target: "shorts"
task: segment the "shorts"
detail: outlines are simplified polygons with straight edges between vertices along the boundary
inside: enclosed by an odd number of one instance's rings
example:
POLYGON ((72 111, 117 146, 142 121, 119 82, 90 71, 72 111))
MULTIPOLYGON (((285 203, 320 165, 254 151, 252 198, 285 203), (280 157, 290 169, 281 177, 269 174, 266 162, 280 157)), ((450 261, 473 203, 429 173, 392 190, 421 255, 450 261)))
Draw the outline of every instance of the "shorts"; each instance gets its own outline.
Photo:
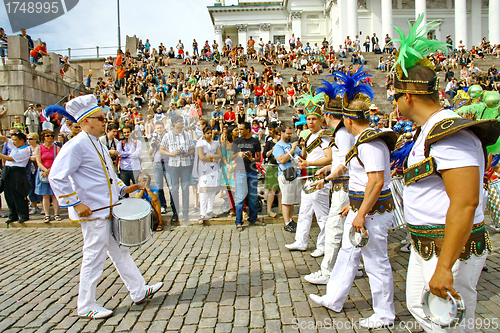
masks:
POLYGON ((30 55, 30 62, 32 66, 37 66, 38 64, 38 59, 35 57, 30 55))
POLYGON ((0 57, 6 57, 8 54, 8 47, 0 47, 0 57))
POLYGON ((264 187, 265 189, 279 191, 280 187, 278 181, 278 165, 268 164, 267 165, 265 176, 265 182, 264 187))
POLYGON ((300 203, 301 199, 301 192, 302 190, 301 181, 297 178, 291 182, 285 180, 284 174, 278 176, 279 185, 282 195, 282 204, 287 205, 293 205, 296 203, 300 203))

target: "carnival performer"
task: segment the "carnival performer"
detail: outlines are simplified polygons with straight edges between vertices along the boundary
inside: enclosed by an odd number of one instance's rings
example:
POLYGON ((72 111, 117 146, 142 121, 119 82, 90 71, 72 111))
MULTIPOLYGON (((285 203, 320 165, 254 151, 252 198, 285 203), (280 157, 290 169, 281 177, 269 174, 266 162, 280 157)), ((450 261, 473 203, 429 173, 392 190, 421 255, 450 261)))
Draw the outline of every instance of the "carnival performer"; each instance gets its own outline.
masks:
POLYGON ((94 95, 85 95, 73 99, 66 104, 66 110, 56 105, 46 108, 47 116, 57 111, 68 119, 81 125, 83 131, 66 144, 57 156, 52 166, 49 180, 61 208, 68 208, 69 219, 73 222, 79 222, 82 229, 84 243, 77 308, 78 317, 99 319, 111 316, 113 312, 96 303, 96 286, 103 271, 107 255, 108 254, 130 293, 132 301, 137 304, 143 302, 162 288, 163 282, 148 286, 134 262, 127 247, 120 247, 111 234, 111 207, 93 212, 93 210, 115 204, 120 196, 141 189, 140 185, 127 186, 119 179, 114 171, 111 158, 106 148, 98 139, 105 131, 105 114, 98 105, 94 95))
MULTIPOLYGON (((345 157, 354 144, 354 138, 352 134, 348 133, 343 122, 341 89, 345 86, 339 82, 345 83, 349 78, 341 72, 335 72, 334 76, 340 80, 333 83, 321 79, 323 86, 317 89, 316 93, 324 93, 324 97, 326 102, 323 108, 323 116, 328 127, 334 129, 330 143, 332 158, 332 164, 324 167, 315 174, 322 178, 311 185, 319 189, 323 189, 326 183, 332 182, 331 206, 328 216, 322 217, 326 219, 325 231, 325 254, 321 264, 321 269, 304 277, 305 280, 313 284, 327 284, 329 280, 333 268, 340 248, 345 221, 345 217, 341 216, 342 208, 349 203, 348 191, 349 173, 345 165, 345 157)), ((357 76, 362 78, 362 74, 357 76)))
POLYGON ((409 261, 406 292, 408 309, 426 332, 446 332, 453 328, 444 329, 430 321, 424 313, 422 305, 422 294, 426 289, 436 296, 447 299, 451 296, 464 300, 466 309, 465 318, 458 328, 459 332, 475 332, 476 287, 490 247, 489 235, 485 229, 481 190, 485 164, 483 148, 497 141, 499 135, 498 122, 494 120, 473 121, 460 118, 454 111, 441 109, 438 92, 438 80, 433 66, 425 56, 437 49, 446 49, 447 44, 426 39, 426 31, 431 29, 432 22, 422 27, 423 15, 419 15, 407 38, 399 29, 401 47, 393 68, 395 72, 395 99, 403 116, 422 126, 414 138, 414 144, 408 156, 404 172, 405 187, 404 194, 404 211, 411 237, 412 247, 409 261))
POLYGON ((393 324, 395 318, 393 277, 387 250, 387 239, 393 216, 393 204, 390 188, 390 153, 397 139, 392 131, 382 131, 370 128, 369 107, 374 95, 373 89, 367 83, 358 83, 357 75, 365 75, 361 70, 353 74, 348 74, 343 97, 343 119, 347 132, 355 136, 355 144, 346 156, 346 163, 349 169, 349 204, 342 210, 342 215, 347 215, 343 233, 342 246, 339 252, 327 286, 327 292, 325 296, 310 295, 311 300, 337 312, 341 311, 357 272, 362 256, 369 279, 373 302, 374 314, 368 318, 360 319, 359 325, 366 328, 378 328, 393 324), (349 238, 351 227, 357 232, 369 235, 369 242, 363 247, 354 247, 349 238))
POLYGON ((220 168, 219 161, 222 157, 222 153, 220 147, 220 142, 212 140, 212 127, 206 126, 203 130, 203 134, 204 138, 198 141, 196 145, 197 149, 193 170, 193 177, 198 178, 198 190, 200 201, 200 213, 199 224, 204 224, 204 222, 210 218, 219 217, 213 213, 214 202, 216 194, 220 189, 220 168))
MULTIPOLYGON (((319 103, 324 101, 323 94, 318 94, 314 96, 311 94, 304 94, 297 102, 297 104, 303 104, 307 116, 306 119, 308 127, 311 132, 307 137, 305 141, 305 148, 302 152, 302 158, 299 162, 299 167, 307 169, 307 175, 313 177, 319 169, 331 163, 332 159, 329 145, 331 138, 331 131, 322 129, 321 105, 319 103)), ((301 202, 297 224, 295 239, 294 243, 285 245, 288 249, 304 251, 308 248, 307 244, 312 223, 313 215, 316 215, 316 220, 320 228, 320 232, 317 239, 316 249, 310 255, 316 257, 322 256, 325 251, 325 219, 322 218, 328 215, 330 186, 329 184, 322 189, 307 194, 303 189, 301 193, 301 202)))

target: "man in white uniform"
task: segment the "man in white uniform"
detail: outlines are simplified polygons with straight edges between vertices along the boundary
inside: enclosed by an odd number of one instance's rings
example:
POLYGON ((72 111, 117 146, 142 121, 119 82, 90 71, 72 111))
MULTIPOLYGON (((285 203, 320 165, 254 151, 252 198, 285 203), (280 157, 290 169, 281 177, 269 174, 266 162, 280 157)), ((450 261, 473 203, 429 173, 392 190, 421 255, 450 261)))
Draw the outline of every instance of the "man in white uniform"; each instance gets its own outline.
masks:
MULTIPOLYGON (((423 329, 428 332, 476 332, 475 312, 477 299, 476 286, 491 246, 484 222, 482 186, 485 167, 483 148, 496 142, 500 131, 497 120, 472 121, 460 118, 454 111, 441 109, 438 90, 438 80, 433 68, 425 62, 407 56, 403 62, 398 56, 396 64, 397 74, 395 78, 395 100, 402 115, 421 125, 414 138, 414 144, 408 156, 406 165, 403 171, 405 184, 404 199, 404 210, 412 245, 408 269, 406 293, 408 309, 423 329), (442 328, 430 321, 424 313, 422 306, 422 295, 428 289, 433 295, 446 299, 451 295, 464 301, 466 310, 463 322, 456 328, 442 328), (416 64, 404 68, 407 63, 416 64)), ((430 52, 435 49, 422 47, 430 52)), ((420 54, 425 61, 427 54, 420 54)), ((425 36, 424 29, 420 37, 425 36)))
POLYGON ((105 114, 97 105, 97 99, 92 95, 86 95, 75 98, 66 104, 66 111, 60 107, 52 106, 46 109, 48 114, 55 112, 65 113, 68 118, 82 126, 82 132, 66 144, 55 159, 49 178, 54 193, 58 199, 60 207, 67 207, 70 221, 81 223, 84 242, 79 291, 77 304, 78 316, 97 319, 110 317, 113 312, 97 304, 95 298, 97 282, 102 273, 108 253, 130 293, 132 300, 136 303, 140 303, 155 293, 162 287, 163 283, 158 283, 152 286, 148 286, 130 255, 128 247, 120 247, 111 234, 111 209, 107 208, 94 212, 93 210, 115 204, 122 195, 133 192, 142 187, 138 185, 126 186, 115 174, 110 156, 106 148, 98 139, 104 132, 105 126, 105 114))
MULTIPOLYGON (((315 250, 310 255, 316 257, 322 256, 325 251, 325 219, 322 218, 328 215, 330 185, 326 185, 323 189, 308 193, 302 190, 301 197, 301 202, 297 224, 295 240, 294 243, 285 245, 288 249, 304 251, 308 248, 307 243, 314 213, 320 229, 315 250)), ((306 168, 308 176, 314 176, 317 171, 322 167, 331 163, 331 150, 329 147, 331 136, 331 131, 321 129, 322 120, 321 113, 321 106, 317 104, 311 99, 304 107, 307 116, 306 119, 308 127, 311 131, 305 142, 305 148, 302 152, 303 159, 299 162, 300 167, 306 168)), ((310 95, 304 95, 311 97, 310 95)))
MULTIPOLYGON (((355 94, 345 92, 343 107, 344 121, 347 131, 355 136, 356 143, 346 156, 346 163, 349 168, 349 206, 344 207, 343 216, 348 211, 341 247, 327 287, 327 294, 321 297, 317 295, 310 294, 311 300, 337 312, 341 311, 355 277, 361 257, 363 257, 372 295, 374 314, 368 318, 360 319, 359 325, 366 328, 378 328, 392 324, 395 318, 394 295, 392 272, 387 251, 387 241, 388 229, 391 225, 393 205, 391 192, 389 188, 390 178, 390 152, 394 147, 396 138, 393 132, 372 130, 369 125, 369 103, 373 90, 370 97, 358 93, 351 101, 347 97, 355 94), (349 237, 351 226, 357 233, 361 232, 369 235, 369 242, 363 247, 354 247, 351 243, 349 237)), ((370 91, 371 87, 367 84, 359 83, 358 85, 365 85, 365 91, 370 91)))
POLYGON ((326 103, 323 110, 323 116, 328 127, 334 129, 333 136, 329 145, 332 153, 332 164, 323 168, 316 173, 322 179, 313 184, 319 189, 323 189, 325 185, 332 181, 332 190, 330 211, 328 215, 322 218, 326 220, 325 231, 325 254, 321 264, 321 269, 304 277, 305 280, 313 284, 327 284, 334 266, 341 243, 345 220, 341 213, 343 207, 349 203, 348 191, 349 173, 345 163, 345 157, 354 144, 354 138, 352 134, 348 133, 342 118, 342 102, 340 97, 327 95, 325 90, 325 97, 326 103))

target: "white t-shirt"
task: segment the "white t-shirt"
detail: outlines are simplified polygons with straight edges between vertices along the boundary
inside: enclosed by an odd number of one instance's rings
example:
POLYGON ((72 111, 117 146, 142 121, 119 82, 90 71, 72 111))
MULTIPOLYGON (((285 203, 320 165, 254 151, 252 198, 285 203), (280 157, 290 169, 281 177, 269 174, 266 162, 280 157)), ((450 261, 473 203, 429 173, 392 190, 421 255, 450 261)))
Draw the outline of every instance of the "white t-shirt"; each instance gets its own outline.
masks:
MULTIPOLYGON (((321 144, 319 145, 309 153, 307 155, 306 160, 309 161, 315 161, 325 157, 324 149, 327 149, 330 141, 330 137, 324 135, 321 139, 321 144)), ((322 131, 321 130, 316 133, 310 135, 309 139, 307 140, 306 147, 314 141, 322 131)))
MULTIPOLYGON (((345 157, 354 144, 355 143, 353 135, 348 133, 345 127, 340 128, 335 134, 335 143, 337 147, 333 146, 331 147, 332 153, 332 172, 341 164, 345 166, 345 157)), ((349 171, 347 171, 341 176, 349 176, 349 171)))
POLYGON ((7 161, 5 162, 5 166, 14 167, 26 167, 27 164, 29 160, 31 153, 30 148, 29 150, 29 145, 25 145, 19 148, 16 147, 11 139, 9 139, 7 143, 8 148, 12 151, 10 151, 9 156, 15 160, 13 161, 7 161))
MULTIPOLYGON (((404 206, 405 218, 411 225, 444 225, 446 221, 446 216, 450 203, 443 181, 436 173, 404 187, 404 206)), ((479 193, 482 193, 484 170, 484 157, 480 140, 468 130, 461 130, 455 134, 442 139, 431 145, 429 156, 433 156, 436 162, 437 171, 472 166, 479 166, 479 193)), ((425 138, 434 125, 441 120, 458 116, 452 111, 444 110, 433 115, 422 128, 421 132, 408 158, 408 167, 425 159, 424 154, 424 148, 425 138)), ((479 194, 479 204, 475 213, 474 224, 484 221, 483 204, 483 196, 479 194)))
MULTIPOLYGON (((390 152, 385 142, 381 139, 375 139, 372 141, 358 145, 358 156, 364 165, 364 167, 360 164, 357 157, 353 157, 348 164, 350 178, 349 181, 349 191, 364 192, 368 181, 368 172, 384 171, 384 184, 381 191, 388 189, 391 180, 390 169, 390 152)), ((354 138, 356 142, 360 134, 354 138)))

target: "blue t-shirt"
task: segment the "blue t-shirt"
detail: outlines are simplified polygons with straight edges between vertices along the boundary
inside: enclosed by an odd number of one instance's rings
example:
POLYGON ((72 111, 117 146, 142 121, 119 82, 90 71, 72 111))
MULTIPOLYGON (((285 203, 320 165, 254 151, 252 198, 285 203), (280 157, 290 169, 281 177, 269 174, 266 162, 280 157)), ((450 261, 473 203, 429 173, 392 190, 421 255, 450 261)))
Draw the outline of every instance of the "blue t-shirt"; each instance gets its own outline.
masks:
MULTIPOLYGON (((153 193, 158 194, 159 192, 159 191, 158 187, 154 185, 150 185, 150 189, 153 193)), ((142 198, 146 200, 151 204, 151 199, 147 192, 148 191, 144 191, 143 197, 142 198)), ((138 190, 134 193, 139 193, 140 191, 141 190, 138 190)))
MULTIPOLYGON (((273 154, 277 161, 279 159, 277 158, 287 153, 291 150, 292 146, 292 143, 286 143, 280 140, 274 147, 273 154)), ((290 167, 293 167, 293 165, 289 159, 286 163, 282 164, 278 162, 278 175, 282 175, 283 171, 290 167)), ((300 155, 301 151, 302 150, 298 147, 297 146, 293 154, 294 157, 300 155)), ((298 176, 300 176, 300 170, 296 170, 298 176)))
POLYGON ((216 112, 215 109, 212 113, 212 117, 217 118, 223 118, 224 116, 224 114, 220 109, 219 112, 216 112))

